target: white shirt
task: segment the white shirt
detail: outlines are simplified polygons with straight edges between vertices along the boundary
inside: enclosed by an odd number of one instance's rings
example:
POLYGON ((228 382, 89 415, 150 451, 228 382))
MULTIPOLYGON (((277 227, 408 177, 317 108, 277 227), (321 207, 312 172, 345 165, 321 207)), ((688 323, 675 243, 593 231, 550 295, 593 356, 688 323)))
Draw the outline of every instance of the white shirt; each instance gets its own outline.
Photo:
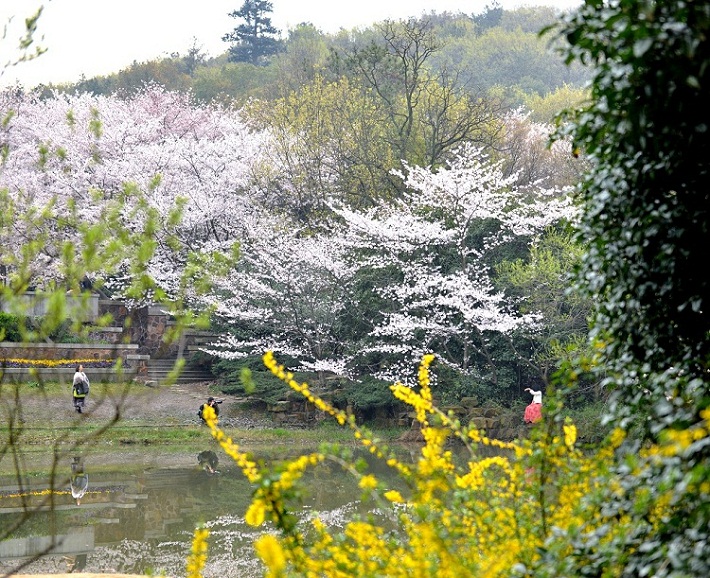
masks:
POLYGON ((529 391, 533 396, 532 403, 536 403, 541 404, 542 402, 542 392, 540 391, 531 390, 529 391))

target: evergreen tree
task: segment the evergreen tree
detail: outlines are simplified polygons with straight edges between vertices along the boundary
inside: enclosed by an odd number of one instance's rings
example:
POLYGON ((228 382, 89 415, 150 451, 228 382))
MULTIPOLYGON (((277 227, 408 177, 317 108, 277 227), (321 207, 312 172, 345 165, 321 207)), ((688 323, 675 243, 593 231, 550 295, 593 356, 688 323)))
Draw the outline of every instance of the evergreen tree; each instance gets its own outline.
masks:
POLYGON ((232 43, 229 49, 229 60, 233 62, 248 62, 256 65, 264 61, 266 57, 276 54, 282 50, 282 42, 278 37, 280 31, 273 26, 269 15, 273 10, 272 2, 268 0, 246 0, 241 8, 229 14, 231 17, 241 19, 245 21, 231 32, 223 36, 223 41, 232 43))
POLYGON ((474 22, 478 25, 480 32, 499 26, 504 12, 500 4, 496 0, 490 6, 486 5, 484 11, 473 17, 474 22))

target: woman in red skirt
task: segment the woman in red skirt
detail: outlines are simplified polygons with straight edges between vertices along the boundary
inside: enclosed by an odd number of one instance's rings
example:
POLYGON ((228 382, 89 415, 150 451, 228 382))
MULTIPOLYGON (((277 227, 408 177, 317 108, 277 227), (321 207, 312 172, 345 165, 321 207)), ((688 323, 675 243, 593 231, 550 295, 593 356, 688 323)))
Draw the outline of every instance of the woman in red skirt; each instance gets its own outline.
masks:
POLYGON ((532 401, 526 408, 524 414, 524 419, 525 423, 534 423, 542 419, 542 391, 536 391, 526 387, 524 391, 526 391, 533 395, 532 401))

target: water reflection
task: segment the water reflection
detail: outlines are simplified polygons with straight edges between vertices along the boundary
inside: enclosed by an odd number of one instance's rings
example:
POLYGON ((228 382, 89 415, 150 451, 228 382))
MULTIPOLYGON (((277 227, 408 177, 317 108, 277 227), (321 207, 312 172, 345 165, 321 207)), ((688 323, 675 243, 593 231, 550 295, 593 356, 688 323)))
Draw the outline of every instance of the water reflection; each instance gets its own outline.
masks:
POLYGON ((204 450, 197 455, 198 463, 206 472, 210 474, 214 474, 219 473, 216 468, 217 468, 219 462, 217 454, 211 450, 204 450))
POLYGON ((84 554, 77 554, 73 556, 69 556, 63 557, 67 564, 67 573, 79 572, 83 571, 86 567, 87 559, 87 554, 83 553, 84 554))
POLYGON ((84 467, 83 458, 80 456, 73 456, 71 464, 71 471, 70 486, 72 497, 76 500, 76 504, 80 506, 81 499, 88 489, 88 474, 85 472, 84 467))
MULTIPOLYGON (((72 460, 70 478, 66 473, 67 486, 24 479, 20 485, 14 478, 0 476, 0 527, 9 529, 18 516, 27 514, 27 520, 6 539, 0 542, 0 573, 9 573, 25 560, 45 551, 51 552, 23 568, 22 573, 106 572, 163 574, 167 576, 183 576, 194 528, 202 524, 210 529, 209 558, 204 576, 262 576, 262 568, 252 553, 252 541, 261 530, 246 525, 243 517, 251 498, 252 489, 228 458, 222 455, 222 465, 214 451, 207 450, 190 456, 176 456, 173 463, 153 466, 110 464, 111 456, 94 456, 72 460), (85 463, 90 463, 92 482, 89 487, 85 463)), ((357 503, 360 493, 355 480, 333 463, 308 473, 307 484, 310 493, 304 500, 305 511, 316 512, 328 524, 341 525, 357 503)))

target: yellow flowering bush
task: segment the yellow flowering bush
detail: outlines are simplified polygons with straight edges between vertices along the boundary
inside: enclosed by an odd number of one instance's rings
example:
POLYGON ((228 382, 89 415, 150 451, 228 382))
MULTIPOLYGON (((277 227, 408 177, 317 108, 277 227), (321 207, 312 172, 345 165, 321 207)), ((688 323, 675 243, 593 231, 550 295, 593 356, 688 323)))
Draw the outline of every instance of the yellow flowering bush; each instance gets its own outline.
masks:
MULTIPOLYGON (((35 497, 72 495, 70 490, 60 490, 52 488, 47 488, 40 490, 8 492, 0 492, 0 500, 14 498, 26 498, 35 497)), ((91 490, 86 492, 88 494, 96 494, 105 493, 107 491, 91 490)))
POLYGON ((48 368, 65 367, 74 367, 80 364, 89 367, 109 367, 115 364, 116 360, 111 359, 99 360, 93 358, 87 359, 34 359, 12 358, 0 359, 0 366, 7 367, 44 367, 48 368))
MULTIPOLYGON (((529 439, 509 443, 491 439, 473 425, 463 425, 433 405, 428 373, 435 356, 425 355, 420 365, 418 391, 397 383, 391 387, 393 395, 413 408, 425 439, 415 463, 404 463, 365 428, 356 424, 353 417, 321 400, 266 352, 263 360, 272 373, 342 425, 350 428, 362 447, 393 470, 399 482, 397 489, 347 462, 332 448, 299 457, 271 471, 262 470, 219 429, 214 412, 208 408, 206 418, 213 435, 256 488, 246 515, 246 522, 256 527, 268 523, 267 532, 255 541, 255 549, 266 568, 266 576, 380 577, 385 576, 487 577, 577 575, 590 560, 601 559, 602 576, 622 576, 625 543, 639 522, 633 512, 605 512, 604 499, 612 493, 629 491, 610 474, 613 461, 627 434, 621 429, 614 430, 605 446, 592 455, 578 450, 576 427, 554 412, 532 430, 529 439), (354 517, 341 529, 330 529, 317 517, 302 525, 295 514, 301 478, 306 470, 314 467, 329 458, 351 471, 372 507, 368 515, 354 517)), ((668 433, 662 444, 646 447, 635 466, 641 472, 652 469, 654 456, 679 453, 708 436, 708 415, 703 422, 685 432, 668 433)), ((658 528, 673 510, 669 491, 645 492, 637 489, 633 498, 649 523, 658 528)))
POLYGON ((191 551, 186 565, 187 573, 187 578, 202 578, 202 571, 206 563, 208 546, 207 541, 209 534, 209 530, 203 528, 199 528, 194 531, 191 551))

